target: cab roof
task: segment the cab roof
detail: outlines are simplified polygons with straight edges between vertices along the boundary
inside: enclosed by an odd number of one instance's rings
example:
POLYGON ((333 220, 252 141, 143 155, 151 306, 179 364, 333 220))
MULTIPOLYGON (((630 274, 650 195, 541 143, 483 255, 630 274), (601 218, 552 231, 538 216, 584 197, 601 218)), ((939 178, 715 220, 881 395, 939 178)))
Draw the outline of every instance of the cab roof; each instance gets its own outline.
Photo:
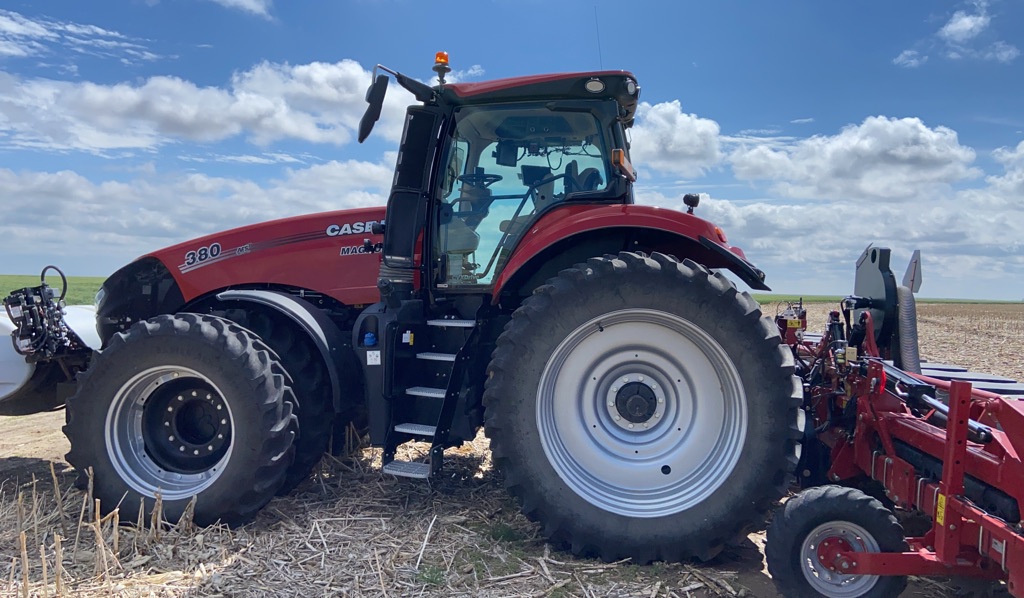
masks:
POLYGON ((615 99, 625 112, 623 120, 627 126, 632 124, 638 101, 640 89, 633 73, 621 70, 545 74, 493 80, 489 81, 446 84, 434 89, 445 102, 458 105, 465 104, 482 104, 500 102, 538 100, 579 99, 615 99))

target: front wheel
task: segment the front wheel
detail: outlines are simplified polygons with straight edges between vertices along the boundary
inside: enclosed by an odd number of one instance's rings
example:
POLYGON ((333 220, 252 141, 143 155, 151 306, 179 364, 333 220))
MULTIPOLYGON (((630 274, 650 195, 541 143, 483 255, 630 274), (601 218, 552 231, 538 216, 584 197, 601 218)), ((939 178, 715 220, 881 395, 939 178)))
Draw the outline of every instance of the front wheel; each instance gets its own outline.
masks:
POLYGON ((830 559, 830 552, 837 548, 850 552, 904 552, 908 549, 902 528, 894 515, 877 500, 856 489, 830 485, 809 489, 790 499, 777 512, 767 532, 766 557, 768 569, 778 589, 785 597, 798 598, 828 597, 833 598, 888 598, 898 596, 907 586, 906 576, 846 575, 830 559))
POLYGON ((521 502, 525 514, 541 523, 548 538, 570 545, 574 553, 597 554, 608 560, 630 557, 636 562, 711 557, 743 531, 762 522, 769 505, 787 489, 802 433, 801 387, 793 375, 792 354, 781 345, 776 326, 761 316, 758 305, 724 278, 689 260, 681 263, 667 256, 623 253, 616 257, 596 258, 560 273, 525 301, 497 341, 484 397, 486 425, 496 464, 504 471, 508 488, 521 502))
POLYGON ((270 500, 283 481, 294 456, 295 417, 292 413, 293 400, 286 373, 268 348, 250 332, 223 318, 186 313, 154 317, 114 336, 107 347, 99 352, 80 381, 78 391, 68 402, 65 432, 72 445, 66 460, 80 472, 93 468, 95 494, 106 511, 118 506, 124 519, 136 520, 141 503, 150 512, 159 494, 167 520, 176 521, 195 496, 194 520, 203 526, 219 520, 232 525, 247 522, 270 500))

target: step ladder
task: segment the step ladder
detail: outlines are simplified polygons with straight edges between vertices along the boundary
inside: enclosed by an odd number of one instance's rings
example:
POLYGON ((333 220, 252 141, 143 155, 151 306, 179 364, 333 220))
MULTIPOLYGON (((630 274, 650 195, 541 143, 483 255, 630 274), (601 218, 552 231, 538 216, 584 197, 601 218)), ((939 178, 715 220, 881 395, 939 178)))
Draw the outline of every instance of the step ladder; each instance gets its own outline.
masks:
POLYGON ((455 410, 466 374, 465 365, 469 360, 468 349, 476 332, 476 320, 447 317, 427 320, 425 327, 420 327, 420 337, 424 334, 428 337, 411 344, 412 354, 399 360, 396 354, 395 368, 409 368, 404 374, 405 390, 397 389, 392 401, 391 415, 392 427, 385 440, 382 472, 396 476, 425 479, 437 474, 441 469, 455 410), (408 441, 422 441, 432 443, 426 461, 403 461, 395 458, 398 447, 408 441))

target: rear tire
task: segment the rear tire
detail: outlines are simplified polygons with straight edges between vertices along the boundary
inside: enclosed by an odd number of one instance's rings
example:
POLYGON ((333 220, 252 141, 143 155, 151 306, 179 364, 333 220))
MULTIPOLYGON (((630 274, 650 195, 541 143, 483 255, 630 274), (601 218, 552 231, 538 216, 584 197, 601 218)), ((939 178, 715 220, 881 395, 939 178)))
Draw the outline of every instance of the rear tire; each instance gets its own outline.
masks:
POLYGON ((228 310, 227 317, 254 332, 277 354, 281 364, 291 377, 291 386, 296 398, 295 412, 298 420, 299 432, 294 444, 295 458, 278 493, 282 495, 289 493, 310 477, 311 473, 327 450, 335 419, 331 381, 321 355, 310 339, 291 326, 261 312, 255 311, 228 310))
POLYGON ((803 429, 801 387, 794 375, 792 354, 781 343, 777 327, 762 315, 756 302, 724 278, 689 260, 680 263, 669 256, 622 253, 564 270, 535 291, 515 313, 499 339, 490 364, 484 397, 486 426, 495 463, 504 471, 507 485, 526 515, 542 524, 545 535, 581 554, 596 554, 609 561, 630 556, 636 564, 657 560, 709 559, 750 527, 762 523, 768 509, 789 487, 803 429))
POLYGON ((903 530, 896 518, 881 502, 856 489, 831 485, 809 489, 788 500, 777 512, 768 530, 765 551, 768 569, 777 588, 785 597, 800 598, 826 597, 835 598, 891 598, 899 595, 906 588, 907 578, 901 576, 843 575, 830 569, 827 563, 823 564, 817 550, 820 543, 838 540, 857 552, 903 552, 908 550, 903 530))
POLYGON ((234 526, 251 520, 283 483, 294 454, 295 418, 292 414, 293 399, 286 374, 268 348, 250 332, 223 318, 184 313, 154 317, 114 336, 80 378, 78 391, 68 402, 65 432, 72 445, 66 459, 83 475, 91 466, 94 476, 94 493, 106 511, 119 507, 122 519, 136 520, 142 502, 148 516, 158 492, 162 498, 164 518, 177 521, 195 495, 194 520, 202 526, 221 521, 234 526))

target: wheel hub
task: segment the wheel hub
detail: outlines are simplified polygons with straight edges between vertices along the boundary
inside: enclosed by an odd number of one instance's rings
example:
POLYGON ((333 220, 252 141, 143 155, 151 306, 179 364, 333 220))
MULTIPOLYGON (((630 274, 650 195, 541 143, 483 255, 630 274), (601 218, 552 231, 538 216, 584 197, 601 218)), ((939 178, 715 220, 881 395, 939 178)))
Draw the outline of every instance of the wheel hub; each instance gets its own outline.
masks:
POLYGON ((614 424, 624 430, 636 432, 648 429, 656 425, 665 413, 665 401, 664 388, 653 379, 650 373, 644 374, 636 371, 615 375, 606 394, 606 406, 608 415, 614 424))
POLYGON ((801 571, 811 587, 821 594, 841 598, 857 598, 864 595, 876 585, 879 579, 876 575, 850 574, 848 571, 850 564, 840 557, 840 553, 871 552, 879 552, 879 544, 863 527, 848 521, 832 521, 819 525, 808 534, 801 547, 801 571))
POLYGON ((633 423, 642 423, 651 419, 657 410, 658 400, 653 390, 646 384, 642 382, 631 382, 622 386, 616 395, 615 406, 618 413, 626 420, 633 423))
POLYGON ((195 379, 165 385, 152 394, 144 407, 143 420, 143 434, 148 453, 157 463, 170 470, 185 473, 203 472, 219 460, 230 439, 230 424, 221 395, 195 379))

